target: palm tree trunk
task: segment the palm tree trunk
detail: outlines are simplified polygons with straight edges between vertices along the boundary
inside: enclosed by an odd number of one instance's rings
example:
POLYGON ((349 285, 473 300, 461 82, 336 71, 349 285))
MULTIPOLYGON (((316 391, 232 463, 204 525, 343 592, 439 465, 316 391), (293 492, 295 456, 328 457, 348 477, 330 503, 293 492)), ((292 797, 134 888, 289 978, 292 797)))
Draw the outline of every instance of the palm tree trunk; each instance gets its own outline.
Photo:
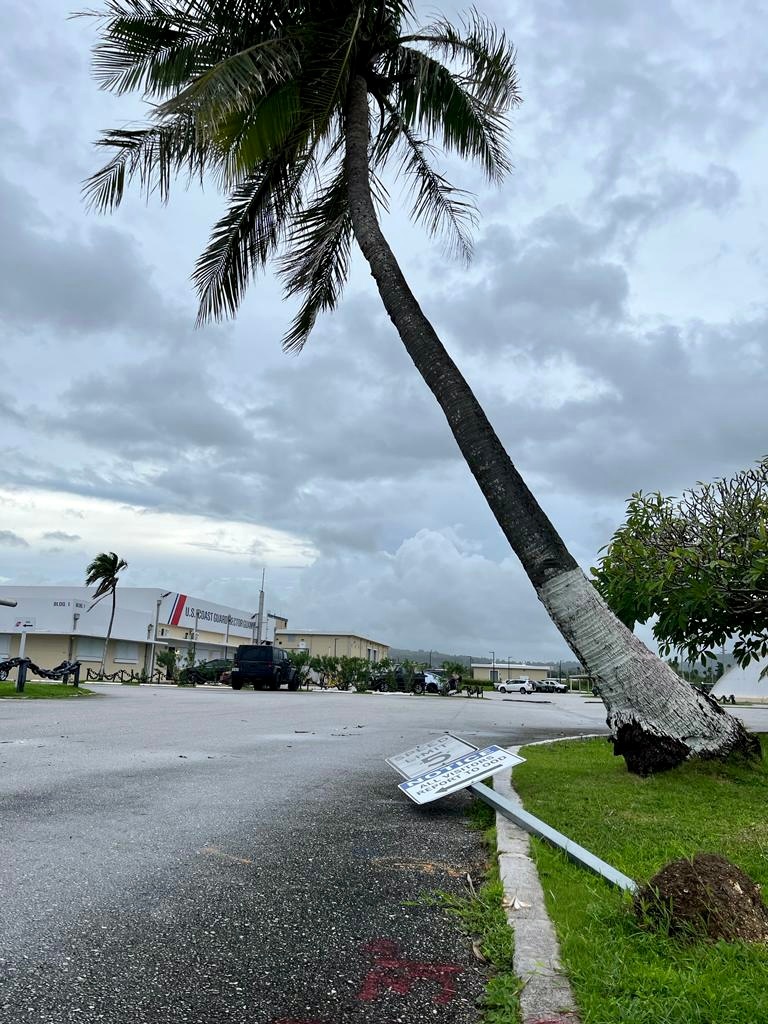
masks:
POLYGON ((353 228, 389 316, 414 363, 443 410, 458 445, 501 528, 521 562, 543 604, 575 655, 597 682, 607 710, 616 754, 624 756, 629 770, 644 774, 670 768, 691 756, 722 757, 736 751, 753 755, 757 741, 715 702, 697 693, 647 648, 614 616, 580 568, 519 474, 468 385, 416 301, 379 226, 370 191, 369 156, 370 137, 368 95, 365 80, 358 75, 352 83, 347 103, 345 163, 353 228))
POLYGON ((112 603, 111 613, 103 651, 101 667, 100 668, 100 674, 103 678, 105 674, 105 670, 108 648, 114 621, 116 606, 116 588, 113 586, 111 591, 112 603))

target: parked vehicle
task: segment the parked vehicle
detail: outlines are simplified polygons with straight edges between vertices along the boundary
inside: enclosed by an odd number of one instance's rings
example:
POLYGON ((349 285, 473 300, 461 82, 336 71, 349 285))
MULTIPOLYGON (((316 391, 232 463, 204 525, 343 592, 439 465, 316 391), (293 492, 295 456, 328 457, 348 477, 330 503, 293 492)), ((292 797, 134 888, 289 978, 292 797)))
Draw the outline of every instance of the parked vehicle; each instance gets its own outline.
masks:
POLYGON ((233 689, 239 690, 245 685, 252 685, 257 691, 266 688, 276 690, 286 683, 289 690, 295 691, 299 689, 300 678, 295 666, 291 663, 285 650, 269 644, 259 645, 239 645, 235 654, 234 663, 230 677, 230 684, 233 689))
POLYGON ((565 693, 569 691, 569 688, 566 682, 554 679, 549 680, 553 686, 553 692, 561 693, 565 693))
POLYGON ((497 692, 506 693, 518 692, 525 695, 530 694, 534 692, 534 684, 528 678, 517 678, 494 682, 494 688, 497 692))
POLYGON ((183 683, 191 683, 200 684, 221 681, 223 675, 231 670, 233 663, 231 659, 214 659, 183 669, 179 675, 179 681, 183 683))
POLYGON ((406 681, 406 673, 402 666, 397 665, 388 673, 381 673, 372 675, 371 680, 371 689, 382 693, 393 692, 408 692, 410 689, 406 681))
POLYGON ((427 672, 415 673, 412 688, 414 693, 428 693, 446 695, 451 692, 447 681, 442 679, 433 673, 427 672))

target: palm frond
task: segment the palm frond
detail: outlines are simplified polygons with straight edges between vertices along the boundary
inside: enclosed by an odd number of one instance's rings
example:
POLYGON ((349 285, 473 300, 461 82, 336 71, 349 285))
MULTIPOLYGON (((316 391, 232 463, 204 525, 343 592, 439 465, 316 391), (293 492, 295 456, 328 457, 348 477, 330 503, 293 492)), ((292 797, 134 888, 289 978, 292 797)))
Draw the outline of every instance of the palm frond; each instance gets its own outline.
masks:
POLYGON ((288 82, 276 89, 246 112, 234 112, 217 125, 215 135, 217 146, 223 153, 219 183, 222 188, 228 189, 242 182, 262 160, 268 159, 288 145, 291 137, 296 138, 299 128, 298 120, 301 113, 299 90, 295 82, 288 82))
POLYGON ((456 188, 431 165, 429 157, 433 149, 428 142, 417 135, 404 123, 397 110, 389 106, 390 122, 381 133, 385 141, 374 153, 374 159, 380 151, 385 157, 390 151, 386 136, 393 137, 404 152, 401 159, 401 168, 408 181, 409 191, 413 198, 411 213, 415 220, 424 224, 431 235, 443 235, 448 244, 449 251, 466 263, 471 261, 473 249, 471 233, 477 223, 477 211, 470 194, 456 188))
POLYGON ((126 185, 136 178, 139 182, 142 193, 147 197, 157 192, 163 202, 167 201, 172 176, 185 169, 190 176, 202 176, 207 166, 215 163, 219 157, 213 145, 200 137, 192 118, 187 115, 181 115, 168 122, 147 128, 115 129, 104 133, 96 145, 116 150, 112 159, 84 183, 83 192, 88 207, 103 212, 116 208, 122 200, 126 185))
POLYGON ((288 226, 288 217, 301 206, 300 179, 312 159, 311 155, 295 162, 290 154, 281 154, 277 157, 262 162, 254 174, 233 190, 228 210, 213 228, 210 242, 197 261, 193 277, 199 296, 198 324, 235 315, 249 281, 274 254, 288 226))
POLYGON ((342 166, 332 181, 318 193, 295 218, 290 233, 286 252, 281 262, 281 275, 286 281, 286 295, 305 294, 305 299, 283 340, 283 348, 287 351, 300 351, 306 342, 320 312, 334 309, 340 300, 348 274, 352 237, 352 223, 349 209, 346 177, 342 166))
POLYGON ((445 65, 428 55, 409 47, 401 47, 398 54, 400 66, 396 105, 405 124, 420 131, 428 138, 439 138, 447 150, 452 150, 463 158, 477 159, 490 180, 498 181, 510 168, 506 147, 507 126, 501 112, 473 95, 458 76, 454 75, 445 65))
POLYGON ((431 51, 450 61, 459 62, 463 67, 462 78, 479 100, 494 107, 506 109, 520 102, 516 66, 516 55, 514 47, 503 31, 499 31, 491 21, 473 9, 459 28, 441 17, 414 35, 401 37, 400 44, 415 42, 424 44, 431 51))
POLYGON ((205 71, 158 108, 158 116, 183 112, 194 113, 198 120, 207 124, 216 125, 236 112, 250 111, 276 88, 283 86, 299 73, 298 52, 291 39, 280 38, 261 41, 241 51, 226 57, 205 71))
POLYGON ((94 46, 92 64, 94 76, 101 88, 118 94, 138 90, 155 95, 162 95, 177 88, 189 78, 215 63, 218 47, 213 47, 205 23, 194 18, 189 10, 173 0, 107 0, 104 12, 86 12, 101 22, 101 40, 94 46))

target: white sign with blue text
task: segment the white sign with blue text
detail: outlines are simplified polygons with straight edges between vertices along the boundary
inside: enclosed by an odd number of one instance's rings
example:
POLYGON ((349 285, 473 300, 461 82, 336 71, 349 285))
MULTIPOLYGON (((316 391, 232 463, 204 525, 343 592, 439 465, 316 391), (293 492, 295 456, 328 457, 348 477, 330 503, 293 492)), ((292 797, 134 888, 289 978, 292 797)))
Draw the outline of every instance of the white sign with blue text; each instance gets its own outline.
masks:
POLYGON ((399 784, 399 788, 412 800, 419 804, 430 802, 457 791, 498 772, 524 762, 524 758, 510 753, 497 745, 492 745, 485 748, 466 753, 429 771, 414 776, 399 784))
POLYGON ((477 746, 448 733, 425 742, 409 750, 386 759, 386 762, 404 777, 409 778, 423 774, 454 760, 464 754, 477 750, 477 746))

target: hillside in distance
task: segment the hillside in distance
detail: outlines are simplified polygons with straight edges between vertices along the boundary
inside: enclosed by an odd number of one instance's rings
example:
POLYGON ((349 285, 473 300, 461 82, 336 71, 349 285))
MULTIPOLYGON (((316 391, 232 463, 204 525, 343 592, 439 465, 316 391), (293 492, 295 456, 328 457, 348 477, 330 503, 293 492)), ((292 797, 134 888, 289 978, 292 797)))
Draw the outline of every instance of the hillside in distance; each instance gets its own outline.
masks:
MULTIPOLYGON (((479 663, 488 664, 491 660, 490 654, 480 655, 473 655, 449 653, 436 650, 416 650, 390 647, 389 657, 396 662, 411 661, 438 670, 444 662, 455 662, 468 666, 479 663)), ((516 657, 510 657, 509 661, 511 665, 519 664, 544 665, 549 665, 553 675, 557 676, 559 670, 563 674, 578 674, 581 669, 575 660, 556 662, 532 658, 516 657)), ((496 663, 500 671, 503 671, 507 663, 507 659, 496 658, 496 663)))

